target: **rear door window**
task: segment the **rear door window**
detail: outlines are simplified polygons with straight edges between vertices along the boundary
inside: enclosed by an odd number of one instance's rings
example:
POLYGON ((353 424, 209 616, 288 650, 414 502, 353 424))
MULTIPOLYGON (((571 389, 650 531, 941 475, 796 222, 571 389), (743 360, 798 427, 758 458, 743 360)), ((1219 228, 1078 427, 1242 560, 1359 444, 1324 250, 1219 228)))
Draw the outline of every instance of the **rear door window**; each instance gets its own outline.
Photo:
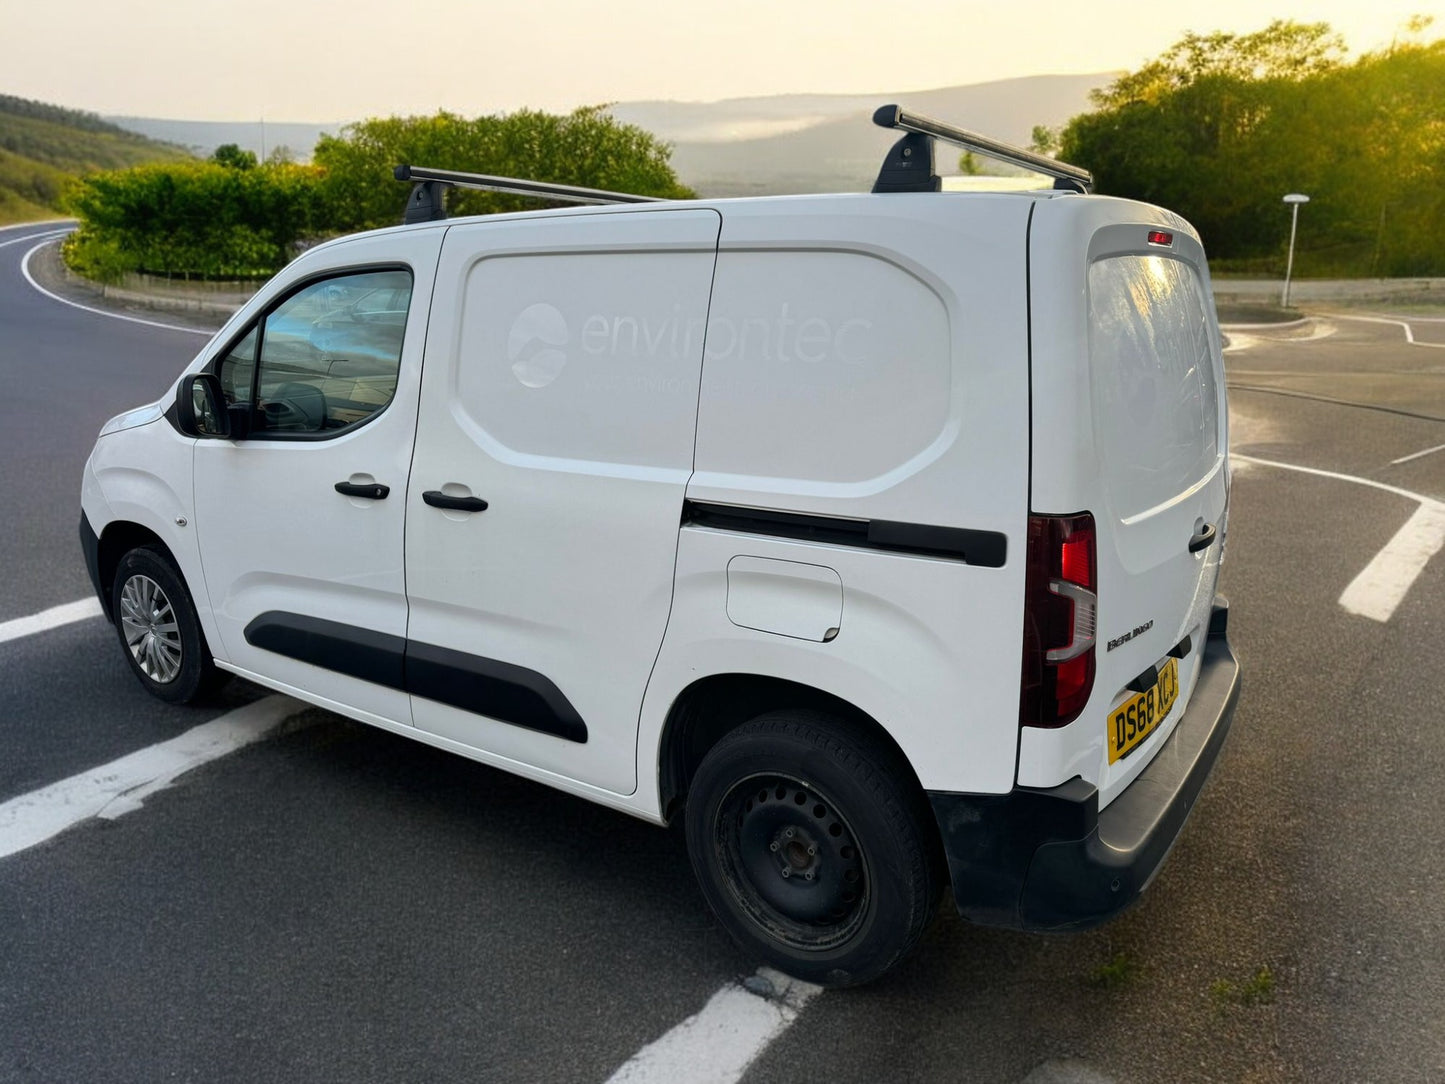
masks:
POLYGON ((1161 505, 1199 481, 1214 467, 1220 453, 1219 392, 1204 291, 1195 270, 1182 260, 1143 254, 1108 257, 1089 266, 1089 341, 1096 433, 1114 512, 1125 518, 1161 505))

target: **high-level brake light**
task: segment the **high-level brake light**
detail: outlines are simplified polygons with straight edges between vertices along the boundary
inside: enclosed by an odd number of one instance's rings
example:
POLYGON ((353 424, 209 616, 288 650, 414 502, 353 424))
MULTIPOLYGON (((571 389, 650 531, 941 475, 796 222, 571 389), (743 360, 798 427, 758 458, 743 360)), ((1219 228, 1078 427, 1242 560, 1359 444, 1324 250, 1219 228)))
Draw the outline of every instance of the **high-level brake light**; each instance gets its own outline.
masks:
POLYGON ((1077 718, 1087 702, 1094 682, 1097 605, 1096 531, 1092 514, 1084 513, 1072 516, 1030 516, 1028 531, 1021 717, 1023 726, 1061 727, 1077 718))
POLYGON ((1172 246, 1173 238, 1173 234, 1168 232, 1160 231, 1150 231, 1148 234, 1148 240, 1149 244, 1167 247, 1172 246))

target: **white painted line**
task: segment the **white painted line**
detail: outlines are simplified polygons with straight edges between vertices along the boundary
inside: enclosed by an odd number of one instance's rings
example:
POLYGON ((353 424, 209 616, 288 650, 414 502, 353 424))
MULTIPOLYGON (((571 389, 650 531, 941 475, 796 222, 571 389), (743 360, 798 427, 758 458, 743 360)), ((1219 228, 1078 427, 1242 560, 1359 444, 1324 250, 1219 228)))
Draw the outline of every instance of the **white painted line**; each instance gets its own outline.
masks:
POLYGON ((1349 315, 1330 313, 1332 319, 1341 319, 1397 326, 1403 329, 1407 343, 1412 345, 1429 348, 1445 349, 1445 343, 1439 343, 1417 342, 1413 334, 1413 330, 1409 322, 1405 320, 1393 318, 1349 315))
POLYGON ((32 635, 68 624, 100 616, 103 612, 98 598, 90 597, 44 610, 38 613, 0 623, 0 643, 32 635))
POLYGON ((24 851, 91 817, 115 817, 139 808, 142 799, 173 782, 178 776, 264 737, 303 705, 288 697, 274 694, 194 728, 168 741, 154 745, 0 805, 0 859, 24 851))
POLYGON ((1349 612, 1383 622, 1388 621, 1432 556, 1445 545, 1445 502, 1395 486, 1365 478, 1232 453, 1231 458, 1247 463, 1287 470, 1353 483, 1404 497, 1417 502, 1418 507, 1411 517, 1342 593, 1338 603, 1349 612))
POLYGON ((1412 461, 1435 453, 1440 451, 1445 450, 1445 444, 1441 444, 1391 461, 1391 465, 1397 465, 1412 461))
POLYGON ((1293 471, 1365 486, 1404 497, 1422 504, 1440 505, 1445 508, 1445 503, 1434 498, 1396 486, 1370 479, 1314 468, 1263 459, 1238 453, 1230 452, 1230 460, 1293 471))
POLYGON ((719 990, 697 1014, 688 1018, 639 1052, 609 1078, 608 1084, 675 1084, 681 1080, 693 1084, 734 1084, 758 1056, 793 1024, 800 1012, 822 988, 787 977, 769 968, 760 968, 755 978, 773 986, 772 997, 754 993, 739 984, 730 984, 719 990))
POLYGON ((0 248, 40 240, 48 241, 64 235, 72 231, 66 229, 28 235, 0 242, 0 248))
POLYGON ((1445 545, 1445 504, 1422 504, 1386 545, 1348 586, 1338 600, 1346 611, 1381 622, 1388 621, 1430 559, 1445 545))
POLYGON ((124 315, 81 304, 58 295, 48 290, 39 284, 30 272, 29 266, 31 259, 38 250, 53 242, 42 241, 27 252, 22 260, 21 269, 22 273, 32 288, 54 301, 93 314, 142 325, 200 335, 211 338, 216 332, 202 330, 124 315))
POLYGON ((62 219, 44 220, 0 226, 0 233, 24 229, 63 225, 68 229, 74 229, 74 219, 62 219))

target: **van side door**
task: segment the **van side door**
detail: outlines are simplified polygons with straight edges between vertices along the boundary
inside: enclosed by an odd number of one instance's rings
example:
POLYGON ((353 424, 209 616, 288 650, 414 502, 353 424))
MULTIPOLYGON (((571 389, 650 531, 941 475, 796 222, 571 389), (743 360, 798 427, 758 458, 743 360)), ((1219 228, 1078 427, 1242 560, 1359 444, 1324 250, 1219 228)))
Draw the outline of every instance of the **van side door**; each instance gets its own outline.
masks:
POLYGON ((441 256, 424 365, 419 427, 406 514, 406 577, 410 608, 406 667, 416 726, 480 753, 484 759, 541 779, 561 777, 622 795, 636 789, 635 744, 641 700, 667 624, 684 493, 691 473, 704 332, 721 221, 714 210, 690 209, 561 214, 552 218, 457 224, 448 231, 441 256))

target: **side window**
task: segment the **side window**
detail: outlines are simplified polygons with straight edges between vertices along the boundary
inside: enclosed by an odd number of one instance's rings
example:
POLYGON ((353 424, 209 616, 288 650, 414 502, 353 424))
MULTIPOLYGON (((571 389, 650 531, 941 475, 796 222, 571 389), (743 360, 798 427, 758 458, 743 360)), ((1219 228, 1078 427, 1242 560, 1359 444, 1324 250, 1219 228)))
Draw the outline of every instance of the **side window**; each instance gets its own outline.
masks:
POLYGON ((314 282, 285 299, 223 357, 216 367, 228 404, 254 401, 256 405, 253 433, 332 434, 364 421, 387 406, 394 396, 412 284, 409 271, 387 270, 338 276, 314 282))

